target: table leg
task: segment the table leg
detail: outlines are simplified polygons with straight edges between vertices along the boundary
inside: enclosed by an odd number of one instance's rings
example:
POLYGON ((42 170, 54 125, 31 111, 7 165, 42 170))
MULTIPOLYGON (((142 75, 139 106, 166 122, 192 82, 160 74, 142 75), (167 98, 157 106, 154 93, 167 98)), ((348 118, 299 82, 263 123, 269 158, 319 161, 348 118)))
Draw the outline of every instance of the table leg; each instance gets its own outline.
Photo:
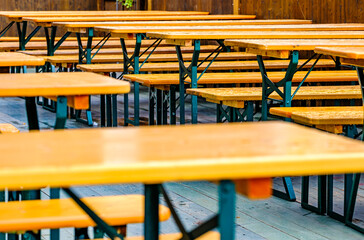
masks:
POLYGON ((219 223, 218 223, 221 236, 221 239, 226 240, 231 240, 235 239, 235 203, 236 199, 235 194, 235 184, 231 181, 225 180, 220 182, 219 189, 219 223))
POLYGON ((158 240, 159 238, 159 185, 157 184, 152 184, 150 185, 145 185, 145 211, 144 232, 145 240, 158 240))
POLYGON ((61 96, 60 95, 57 99, 56 112, 56 116, 55 129, 64 129, 65 127, 66 122, 67 118, 67 97, 61 96))

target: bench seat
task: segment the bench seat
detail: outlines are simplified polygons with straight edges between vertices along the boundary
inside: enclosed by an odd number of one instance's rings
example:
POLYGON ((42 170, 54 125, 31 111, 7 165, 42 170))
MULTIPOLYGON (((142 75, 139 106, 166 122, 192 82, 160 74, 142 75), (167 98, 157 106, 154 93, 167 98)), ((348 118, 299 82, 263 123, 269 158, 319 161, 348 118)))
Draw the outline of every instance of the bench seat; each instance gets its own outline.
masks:
MULTIPOLYGON (((209 232, 196 239, 197 240, 220 240, 220 234, 217 232, 212 231, 210 232, 209 232)), ((162 234, 159 236, 159 240, 177 240, 181 239, 182 235, 183 234, 177 233, 173 234, 162 234)), ((144 240, 144 237, 140 237, 139 236, 135 237, 126 237, 126 240, 144 240)))
MULTIPOLYGON (((103 48, 96 54, 118 54, 122 55, 123 53, 121 46, 117 47, 119 48, 103 48)), ((64 55, 78 55, 80 50, 76 49, 59 49, 61 50, 57 50, 54 54, 55 56, 64 55)), ((175 47, 171 46, 167 46, 165 47, 157 47, 154 51, 154 53, 161 53, 159 54, 168 53, 176 53, 176 51, 175 47)), ((45 50, 29 50, 25 51, 19 51, 21 52, 29 55, 40 56, 47 56, 47 51, 45 50)), ((211 52, 217 48, 217 46, 213 45, 204 45, 202 46, 201 47, 201 52, 211 52)), ((192 53, 194 49, 193 47, 181 47, 182 52, 187 52, 192 53)), ((129 47, 128 52, 133 52, 135 48, 130 48, 129 47)), ((147 49, 144 47, 139 50, 143 52, 147 49)), ((153 49, 154 48, 150 48, 146 53, 150 53, 153 49)), ((98 50, 96 49, 91 52, 94 53, 98 50)))
POLYGON ((270 113, 277 116, 291 118, 300 121, 309 125, 320 125, 324 124, 329 125, 329 124, 344 125, 362 125, 364 116, 363 115, 363 106, 340 106, 328 107, 279 107, 270 108, 270 113))
MULTIPOLYGON (((45 60, 55 65, 58 64, 73 64, 79 62, 79 55, 64 55, 62 56, 44 56, 45 60)), ((251 59, 253 55, 243 52, 225 52, 218 55, 217 60, 234 60, 251 59)), ((106 54, 104 55, 96 55, 92 60, 93 63, 108 63, 123 62, 123 55, 112 55, 106 54)), ((161 62, 178 61, 177 54, 153 54, 149 57, 148 61, 153 62, 161 62)), ((188 54, 184 54, 184 59, 189 62, 192 58, 192 54, 190 53, 188 54)), ((205 59, 210 53, 200 53, 200 60, 205 59)), ((139 59, 143 62, 147 56, 144 55, 139 59)))
MULTIPOLYGON (((10 202, 0 202, 0 232, 15 232, 45 229, 54 229, 70 227, 79 228, 83 228, 96 225, 89 216, 71 199, 65 199, 39 200, 34 200, 10 202)), ((90 206, 94 211, 110 225, 115 226, 121 226, 133 223, 142 223, 144 220, 144 195, 119 195, 121 196, 83 197, 84 202, 90 206)), ((170 212, 167 207, 160 205, 160 221, 166 221, 170 216, 170 212)))
MULTIPOLYGON (((206 88, 188 89, 186 90, 187 94, 195 95, 204 98, 208 101, 232 107, 239 108, 244 108, 244 101, 262 101, 262 87, 252 87, 250 88, 206 88)), ((331 86, 301 87, 293 99, 294 100, 315 100, 358 99, 362 98, 360 86, 356 85, 354 86, 331 86)), ((273 93, 269 96, 274 99, 281 99, 277 93, 273 93)), ((292 87, 292 92, 295 91, 295 87, 292 87)))
POLYGON ((270 108, 270 114, 282 117, 291 118, 295 122, 305 125, 314 126, 319 129, 338 134, 343 132, 343 125, 362 125, 364 120, 363 111, 363 106, 336 106, 334 107, 278 107, 270 108))
POLYGON ((17 133, 19 132, 19 128, 18 130, 14 125, 7 123, 0 123, 0 132, 1 134, 6 133, 17 133))
MULTIPOLYGON (((223 70, 255 70, 259 69, 258 61, 254 60, 255 61, 214 61, 211 65, 208 70, 212 70, 216 71, 223 70)), ((81 64, 76 67, 84 71, 100 73, 119 72, 123 72, 123 64, 81 64)), ((151 72, 157 72, 170 71, 179 72, 179 66, 178 62, 166 62, 164 63, 148 63, 144 64, 140 71, 151 72)), ((285 68, 289 65, 289 60, 265 60, 265 67, 268 69, 280 69, 285 68)), ((335 67, 334 61, 330 59, 321 59, 316 65, 317 68, 326 68, 335 67)), ((209 63, 210 62, 204 62, 197 70, 204 70, 209 63)), ((305 65, 305 68, 308 68, 312 66, 312 63, 305 65)), ((300 60, 299 65, 303 64, 306 60, 300 60)))
MULTIPOLYGON (((262 83, 262 77, 260 72, 235 72, 233 73, 205 73, 198 82, 198 84, 232 84, 239 83, 243 84, 252 83, 262 83)), ((134 82, 138 82, 146 86, 179 85, 179 74, 130 74, 128 75, 124 75, 122 79, 134 82)), ((356 71, 350 70, 345 70, 341 71, 337 70, 331 70, 329 71, 312 71, 308 77, 305 82, 357 82, 358 79, 356 71)), ((278 82, 284 77, 285 73, 283 72, 268 72, 268 75, 273 82, 278 82)), ((303 79, 306 74, 306 71, 299 71, 294 75, 293 82, 299 82, 303 79)), ((187 82, 190 79, 186 79, 187 82)))
MULTIPOLYGON (((41 42, 35 41, 31 41, 26 44, 26 49, 29 50, 46 50, 47 46, 46 41, 41 42)), ((19 49, 19 43, 17 42, 0 42, 0 51, 15 51, 19 49)), ((78 49, 78 42, 76 41, 65 41, 60 45, 59 49, 78 49)), ((108 40, 103 46, 103 48, 116 48, 121 47, 120 40, 108 40)), ((135 46, 135 40, 131 40, 128 44, 127 47, 131 47, 135 46)), ((99 43, 99 41, 93 41, 92 47, 96 46, 95 45, 99 43)), ((82 43, 84 47, 85 46, 87 45, 87 41, 83 41, 82 43)), ((143 46, 146 47, 150 46, 150 41, 149 44, 144 43, 143 46)))

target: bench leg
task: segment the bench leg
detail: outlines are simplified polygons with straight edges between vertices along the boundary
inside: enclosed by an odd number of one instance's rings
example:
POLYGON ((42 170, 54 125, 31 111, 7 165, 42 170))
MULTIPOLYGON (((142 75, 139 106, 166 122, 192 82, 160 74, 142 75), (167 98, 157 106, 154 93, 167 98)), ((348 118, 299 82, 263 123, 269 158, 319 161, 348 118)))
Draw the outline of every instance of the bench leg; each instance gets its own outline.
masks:
POLYGON ((163 99, 163 95, 162 90, 156 89, 156 97, 157 101, 156 106, 156 112, 157 118, 156 116, 157 123, 156 121, 157 125, 161 125, 163 124, 162 121, 162 111, 163 99))
POLYGON ((296 199, 295 193, 293 187, 290 177, 284 177, 282 178, 285 190, 285 192, 282 192, 275 189, 273 189, 273 195, 282 199, 290 201, 295 201, 296 199))
POLYGON ((354 174, 353 181, 353 183, 351 187, 349 200, 348 203, 347 210, 346 208, 345 224, 350 227, 362 233, 364 233, 364 228, 360 227, 357 225, 353 223, 353 217, 358 190, 360 181, 361 175, 359 172, 358 174, 354 174))
POLYGON ((64 129, 65 127, 66 122, 67 118, 67 97, 63 97, 61 96, 57 98, 56 116, 55 129, 64 129))
POLYGON ((117 95, 115 94, 113 95, 112 96, 112 119, 113 123, 112 125, 113 127, 117 127, 118 125, 118 121, 117 106, 117 95))
POLYGON ((169 99, 170 117, 170 125, 176 125, 176 90, 177 86, 173 85, 170 86, 170 91, 169 95, 170 99, 169 99))
POLYGON ((145 211, 144 232, 145 240, 158 240, 159 238, 159 185, 157 184, 153 184, 151 185, 145 185, 145 211))
POLYGON ((327 177, 328 176, 324 175, 322 176, 318 176, 318 200, 317 207, 313 206, 309 204, 309 178, 308 176, 302 177, 302 195, 301 204, 302 208, 315 212, 319 214, 325 214, 326 212, 326 200, 327 196, 326 191, 327 193, 327 186, 326 188, 327 182, 327 177))
POLYGON ((106 95, 106 111, 107 127, 111 127, 112 125, 112 112, 111 108, 112 110, 111 101, 111 95, 106 95))
POLYGON ((162 107, 163 105, 162 114, 162 123, 163 125, 167 125, 168 123, 168 114, 169 98, 169 91, 162 91, 162 107))
POLYGON ((100 95, 100 115, 101 127, 105 127, 105 95, 100 95))
POLYGON ((155 125, 155 107, 156 100, 155 91, 154 87, 150 87, 149 90, 149 125, 155 125))

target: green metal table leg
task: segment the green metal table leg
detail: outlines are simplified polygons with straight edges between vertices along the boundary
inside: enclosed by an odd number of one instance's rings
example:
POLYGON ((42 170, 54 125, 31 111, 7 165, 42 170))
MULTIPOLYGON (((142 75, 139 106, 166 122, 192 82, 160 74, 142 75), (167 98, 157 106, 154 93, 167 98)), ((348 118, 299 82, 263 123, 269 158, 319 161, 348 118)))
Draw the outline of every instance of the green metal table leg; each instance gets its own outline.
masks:
POLYGON ((139 126, 140 124, 140 118, 139 120, 140 114, 140 107, 139 90, 140 84, 136 82, 134 82, 134 126, 139 126))
POLYGON ((157 101, 156 106, 156 124, 158 125, 162 125, 162 109, 163 101, 162 97, 163 95, 162 90, 158 89, 156 89, 156 97, 157 101))
POLYGON ((309 204, 309 178, 308 176, 304 177, 302 177, 302 195, 301 204, 302 208, 315 212, 322 215, 326 213, 326 203, 327 193, 326 195, 327 189, 327 177, 328 176, 324 175, 322 176, 318 176, 318 200, 317 207, 313 206, 309 204))
POLYGON ((57 97, 56 118, 55 127, 53 128, 58 129, 64 129, 65 127, 66 122, 67 118, 67 97, 62 96, 58 96, 60 97, 57 97))
POLYGON ((221 236, 221 239, 228 240, 235 240, 235 203, 236 199, 235 194, 235 184, 231 181, 225 180, 220 182, 219 187, 219 215, 218 224, 221 236))
POLYGON ((100 95, 100 111, 101 117, 100 115, 101 121, 101 127, 105 127, 105 95, 100 95))
POLYGON ((155 125, 154 121, 155 119, 155 91, 154 87, 150 87, 149 90, 149 125, 155 125))
POLYGON ((158 184, 154 184, 152 185, 145 185, 145 211, 144 232, 145 240, 158 240, 159 238, 159 186, 158 184))
POLYGON ((170 114, 170 124, 172 125, 176 125, 176 90, 177 86, 173 85, 171 85, 170 88, 169 96, 170 98, 169 102, 170 114))
POLYGON ((118 121, 117 106, 117 95, 113 94, 115 95, 112 95, 112 120, 113 124, 112 125, 113 127, 117 127, 118 125, 118 121))
POLYGON ((112 125, 112 110, 111 110, 112 108, 111 103, 112 105, 111 100, 111 95, 106 95, 106 109, 107 123, 107 127, 111 127, 112 125))

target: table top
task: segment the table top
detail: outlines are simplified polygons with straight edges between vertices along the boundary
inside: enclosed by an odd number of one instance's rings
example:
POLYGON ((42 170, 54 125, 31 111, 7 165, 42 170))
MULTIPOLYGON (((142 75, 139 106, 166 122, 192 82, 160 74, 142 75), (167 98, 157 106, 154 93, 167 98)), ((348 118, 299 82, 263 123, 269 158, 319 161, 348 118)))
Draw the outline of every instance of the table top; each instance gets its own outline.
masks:
POLYGON ((0 52, 0 67, 20 66, 41 66, 45 64, 45 62, 43 58, 36 57, 25 54, 14 52, 0 52))
POLYGON ((168 15, 172 16, 195 15, 208 15, 209 12, 185 11, 0 11, 0 16, 4 16, 12 19, 16 19, 16 18, 20 19, 24 17, 56 17, 77 16, 158 16, 163 15, 168 16, 168 15))
POLYGON ((117 94, 128 93, 130 90, 130 84, 127 82, 118 80, 98 74, 78 72, 63 73, 38 73, 16 74, 0 74, 0 97, 16 97, 21 96, 25 97, 46 96, 71 96, 88 95, 111 94, 117 94))
POLYGON ((274 107, 270 108, 270 113, 278 116, 287 118, 291 118, 292 114, 293 113, 316 112, 321 113, 319 112, 325 113, 332 112, 336 112, 340 111, 345 112, 356 112, 361 111, 363 114, 363 107, 361 106, 333 106, 329 107, 326 106, 322 107, 274 107))
POLYGON ((360 46, 364 46, 364 39, 352 39, 349 41, 345 39, 304 39, 280 40, 268 39, 246 40, 241 40, 237 39, 231 40, 229 39, 224 41, 225 45, 232 46, 236 46, 248 48, 252 48, 260 50, 313 50, 317 47, 340 47, 340 48, 348 46, 356 47, 360 46))
POLYGON ((364 30, 364 24, 310 24, 288 25, 271 25, 230 25, 218 26, 220 25, 212 26, 202 26, 198 25, 192 26, 110 26, 106 25, 102 26, 96 26, 95 28, 96 30, 110 32, 115 34, 143 33, 156 31, 177 32, 198 32, 221 31, 285 31, 360 31, 364 30))
POLYGON ((364 59, 364 45, 361 47, 319 47, 315 48, 315 52, 321 54, 336 56, 345 58, 356 59, 364 59))
POLYGON ((266 123, 212 124, 181 126, 168 126, 108 129, 87 129, 24 133, 0 136, 0 149, 2 156, 0 163, 0 188, 17 188, 21 186, 27 188, 44 187, 45 182, 51 187, 61 186, 122 183, 160 183, 166 181, 213 180, 258 178, 263 177, 315 175, 364 171, 364 144, 361 142, 307 128, 290 123, 276 122, 264 122, 266 123), (24 142, 28 144, 18 144, 24 142))
POLYGON ((157 16, 111 16, 77 17, 61 17, 63 16, 57 17, 25 17, 21 18, 25 21, 31 21, 39 25, 42 24, 50 24, 53 22, 87 22, 100 21, 98 22, 105 21, 167 21, 190 20, 234 20, 251 19, 255 19, 255 15, 192 15, 166 16, 161 15, 157 16))
POLYGON ((284 25, 293 24, 310 24, 313 22, 310 20, 288 19, 268 19, 264 20, 211 20, 207 21, 201 20, 192 21, 194 20, 186 21, 148 21, 150 22, 142 21, 130 21, 122 22, 118 21, 110 22, 53 22, 52 25, 57 26, 63 26, 71 28, 83 28, 99 26, 144 26, 193 26, 197 25, 202 26, 239 25, 271 25, 286 24, 284 25))
POLYGON ((217 31, 205 32, 201 33, 197 31, 195 32, 147 32, 147 37, 158 38, 176 40, 190 40, 213 39, 364 39, 364 31, 235 31, 237 32, 229 31, 217 31))

